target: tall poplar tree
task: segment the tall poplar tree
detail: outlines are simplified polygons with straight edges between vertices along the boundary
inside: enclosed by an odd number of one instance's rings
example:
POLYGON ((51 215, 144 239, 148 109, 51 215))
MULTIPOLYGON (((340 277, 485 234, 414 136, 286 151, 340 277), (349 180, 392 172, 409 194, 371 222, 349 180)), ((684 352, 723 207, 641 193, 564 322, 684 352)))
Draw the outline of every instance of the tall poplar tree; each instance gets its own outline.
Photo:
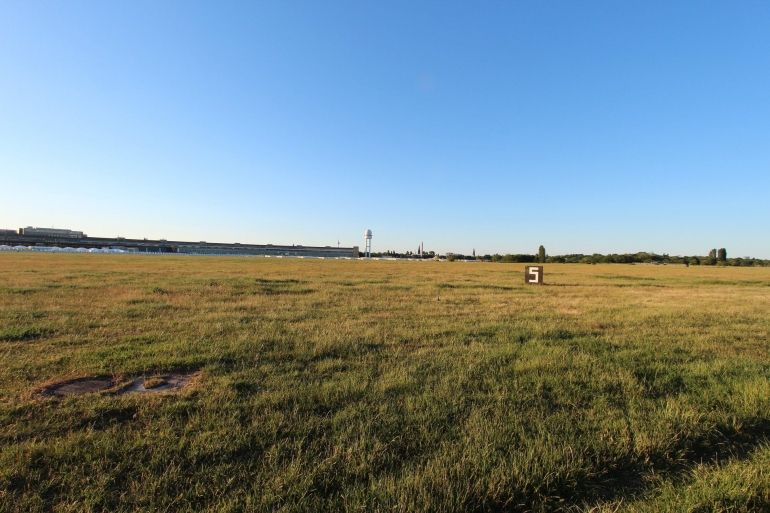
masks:
POLYGON ((538 259, 539 263, 545 263, 546 258, 546 254, 545 249, 543 245, 542 244, 539 248, 538 255, 538 259))
POLYGON ((720 262, 725 262, 727 258, 727 253, 725 248, 722 248, 718 250, 717 256, 717 260, 720 262))

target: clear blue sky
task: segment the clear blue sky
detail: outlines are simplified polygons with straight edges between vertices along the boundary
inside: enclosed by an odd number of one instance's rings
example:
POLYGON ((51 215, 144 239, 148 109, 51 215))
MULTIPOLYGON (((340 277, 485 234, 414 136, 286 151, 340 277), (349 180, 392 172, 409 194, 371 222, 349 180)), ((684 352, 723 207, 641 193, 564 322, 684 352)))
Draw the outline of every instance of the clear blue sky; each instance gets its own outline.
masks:
POLYGON ((373 250, 415 250, 421 240, 429 251, 534 253, 542 243, 550 253, 655 251, 673 254, 704 254, 714 247, 726 247, 730 256, 770 257, 770 2, 648 1, 333 2, 9 1, 0 2, 0 227, 47 226, 85 230, 90 235, 310 245, 362 245, 364 229, 374 230, 373 250))

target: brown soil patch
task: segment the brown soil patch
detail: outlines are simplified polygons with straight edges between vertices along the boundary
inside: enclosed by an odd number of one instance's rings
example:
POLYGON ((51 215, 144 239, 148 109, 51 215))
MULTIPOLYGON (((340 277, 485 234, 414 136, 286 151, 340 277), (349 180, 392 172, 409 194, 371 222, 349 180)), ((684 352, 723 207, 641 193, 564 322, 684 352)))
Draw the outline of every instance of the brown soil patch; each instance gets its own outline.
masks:
POLYGON ((102 392, 113 394, 129 394, 133 393, 146 394, 177 391, 187 386, 201 374, 198 372, 166 374, 147 378, 141 376, 134 376, 119 380, 106 377, 79 378, 49 385, 40 391, 40 395, 52 397, 64 397, 102 392))

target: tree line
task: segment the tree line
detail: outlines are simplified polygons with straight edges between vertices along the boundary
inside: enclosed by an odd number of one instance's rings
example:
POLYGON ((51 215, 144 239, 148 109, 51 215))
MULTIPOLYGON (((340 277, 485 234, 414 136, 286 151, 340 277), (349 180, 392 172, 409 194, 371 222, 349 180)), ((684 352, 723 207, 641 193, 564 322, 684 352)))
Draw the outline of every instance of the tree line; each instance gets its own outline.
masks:
POLYGON ((674 256, 667 254, 657 254, 650 252, 643 252, 619 254, 584 254, 546 255, 542 245, 537 255, 529 254, 485 255, 477 259, 493 262, 534 263, 575 263, 590 264, 609 263, 632 264, 666 264, 719 266, 756 266, 761 267, 770 266, 770 260, 754 258, 728 258, 726 248, 713 249, 705 256, 696 255, 674 256))
MULTIPOLYGON (((491 254, 474 256, 448 252, 444 255, 440 255, 432 251, 426 252, 421 258, 426 259, 437 259, 451 261, 479 261, 509 263, 564 263, 597 264, 609 263, 630 264, 665 264, 718 266, 735 266, 766 267, 770 266, 770 260, 754 258, 729 258, 725 248, 715 249, 710 250, 706 256, 695 255, 691 256, 670 255, 665 253, 660 255, 650 252, 643 252, 619 254, 581 254, 547 255, 545 248, 541 245, 536 254, 491 254)), ((416 253, 410 252, 400 253, 393 251, 378 253, 373 253, 372 257, 409 258, 420 258, 416 253)))

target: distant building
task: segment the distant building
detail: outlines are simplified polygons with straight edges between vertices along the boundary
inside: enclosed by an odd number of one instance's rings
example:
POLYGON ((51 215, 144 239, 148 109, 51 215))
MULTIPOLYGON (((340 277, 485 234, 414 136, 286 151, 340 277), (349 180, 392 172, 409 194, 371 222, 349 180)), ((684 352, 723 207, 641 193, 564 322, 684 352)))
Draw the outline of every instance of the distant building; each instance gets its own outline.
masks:
POLYGON ((19 230, 0 230, 0 235, 5 245, 82 248, 91 249, 116 248, 139 253, 169 253, 203 255, 266 256, 345 258, 359 258, 359 247, 315 247, 288 245, 225 243, 212 243, 201 241, 197 242, 141 239, 131 239, 123 237, 105 238, 88 236, 80 231, 61 229, 27 227, 19 230))
POLYGON ((29 226, 25 228, 20 228, 18 233, 22 235, 36 236, 53 237, 76 238, 81 238, 87 236, 81 231, 76 231, 65 229, 43 228, 29 226))

